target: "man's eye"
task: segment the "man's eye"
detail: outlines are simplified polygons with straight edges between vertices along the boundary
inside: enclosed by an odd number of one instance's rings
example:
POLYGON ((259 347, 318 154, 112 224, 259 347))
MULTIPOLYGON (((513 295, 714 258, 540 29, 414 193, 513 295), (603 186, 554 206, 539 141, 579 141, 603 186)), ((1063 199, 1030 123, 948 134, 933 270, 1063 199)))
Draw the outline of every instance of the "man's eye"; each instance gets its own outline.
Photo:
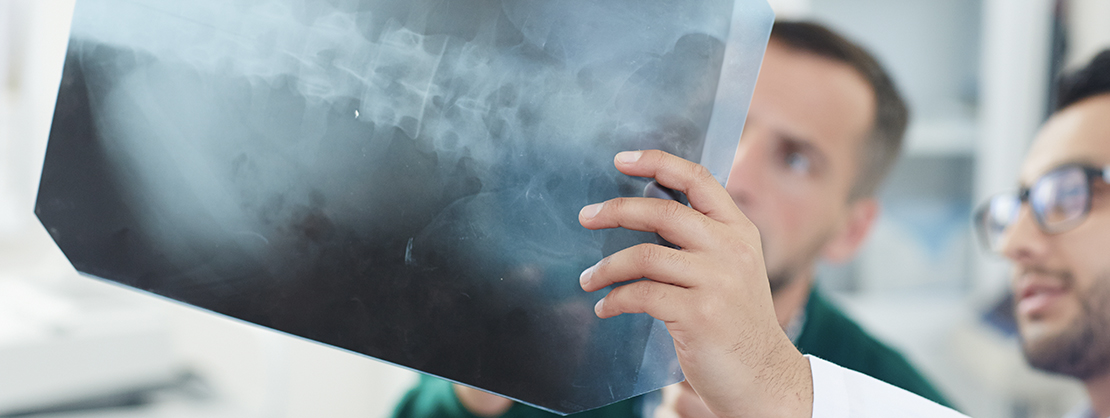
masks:
POLYGON ((791 170, 800 173, 809 173, 811 170, 811 162, 809 157, 800 152, 788 152, 785 158, 785 163, 791 170))

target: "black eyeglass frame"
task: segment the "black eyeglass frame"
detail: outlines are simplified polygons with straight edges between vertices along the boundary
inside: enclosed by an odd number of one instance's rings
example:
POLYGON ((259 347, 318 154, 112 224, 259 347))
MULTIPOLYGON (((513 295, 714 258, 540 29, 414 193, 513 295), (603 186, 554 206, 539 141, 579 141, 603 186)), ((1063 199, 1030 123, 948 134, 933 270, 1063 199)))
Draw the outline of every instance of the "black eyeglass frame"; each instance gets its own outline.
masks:
MULTIPOLYGON (((1068 231, 1078 226, 1090 213, 1093 197, 1094 182, 1099 178, 1105 183, 1110 184, 1110 165, 1106 165, 1100 168, 1089 164, 1072 163, 1059 166, 1047 172, 1035 180, 1031 186, 1021 187, 1016 194, 1019 207, 1029 203, 1030 194, 1032 190, 1046 178, 1053 174, 1070 169, 1079 169, 1085 176, 1087 197, 1081 213, 1074 219, 1062 225, 1054 227, 1047 224, 1043 213, 1031 207, 1038 229, 1047 234, 1056 234, 1068 231)), ((1009 193, 1002 193, 990 197, 974 211, 972 220, 982 247, 989 252, 998 252, 992 246, 986 222, 992 203, 997 197, 1009 195, 1009 193)), ((1013 220, 1007 227, 1012 226, 1013 220)))

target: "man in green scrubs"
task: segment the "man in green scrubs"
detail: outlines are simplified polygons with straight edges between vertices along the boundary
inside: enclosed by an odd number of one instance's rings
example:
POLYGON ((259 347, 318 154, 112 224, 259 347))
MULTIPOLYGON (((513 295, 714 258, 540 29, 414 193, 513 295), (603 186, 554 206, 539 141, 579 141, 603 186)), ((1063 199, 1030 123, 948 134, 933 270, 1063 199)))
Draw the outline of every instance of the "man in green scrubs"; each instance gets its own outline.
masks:
MULTIPOLYGON (((873 338, 823 297, 813 286, 817 260, 848 261, 862 244, 880 211, 874 193, 899 154, 907 120, 907 108, 884 70, 866 51, 823 27, 811 23, 777 22, 773 29, 726 189, 742 212, 758 227, 778 322, 802 353, 816 356, 895 385, 947 406, 947 401, 900 354, 873 338)), ((396 407, 394 417, 537 417, 554 415, 484 392, 424 376, 396 407)), ((688 385, 680 384, 665 389, 661 406, 646 400, 651 394, 574 415, 584 417, 632 418, 654 411, 657 416, 703 416, 709 412, 688 385)))

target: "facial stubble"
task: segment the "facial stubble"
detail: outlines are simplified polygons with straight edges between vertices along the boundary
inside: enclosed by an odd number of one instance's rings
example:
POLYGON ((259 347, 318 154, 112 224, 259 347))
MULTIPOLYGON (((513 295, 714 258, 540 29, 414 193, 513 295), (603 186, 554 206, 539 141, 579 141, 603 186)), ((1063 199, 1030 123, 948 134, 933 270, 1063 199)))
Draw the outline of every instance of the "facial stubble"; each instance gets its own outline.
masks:
MULTIPOLYGON (((1110 270, 1097 276, 1089 291, 1078 292, 1080 305, 1080 315, 1059 332, 1031 340, 1023 337, 1022 345, 1023 353, 1031 366, 1045 371, 1074 377, 1081 380, 1085 380, 1110 373, 1110 270)), ((1064 278, 1074 290, 1074 277, 1067 273, 1064 278)))

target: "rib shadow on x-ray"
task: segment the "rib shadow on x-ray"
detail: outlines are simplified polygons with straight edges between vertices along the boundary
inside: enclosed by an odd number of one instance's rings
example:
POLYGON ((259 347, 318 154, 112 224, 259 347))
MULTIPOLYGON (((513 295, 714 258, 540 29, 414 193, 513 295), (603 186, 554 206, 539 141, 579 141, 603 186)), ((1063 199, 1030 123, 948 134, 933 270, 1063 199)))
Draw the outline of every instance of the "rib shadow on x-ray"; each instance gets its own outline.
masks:
POLYGON ((647 180, 624 177, 612 167, 612 155, 624 149, 660 148, 698 162, 704 149, 733 16, 733 1, 400 1, 245 1, 79 0, 35 212, 79 271, 264 326, 495 392, 561 413, 598 407, 681 379, 666 335, 649 317, 634 314, 600 322, 591 311, 599 296, 582 293, 576 280, 580 271, 614 251, 654 239, 654 235, 624 230, 588 231, 577 224, 577 211, 586 204, 642 193, 647 180))

